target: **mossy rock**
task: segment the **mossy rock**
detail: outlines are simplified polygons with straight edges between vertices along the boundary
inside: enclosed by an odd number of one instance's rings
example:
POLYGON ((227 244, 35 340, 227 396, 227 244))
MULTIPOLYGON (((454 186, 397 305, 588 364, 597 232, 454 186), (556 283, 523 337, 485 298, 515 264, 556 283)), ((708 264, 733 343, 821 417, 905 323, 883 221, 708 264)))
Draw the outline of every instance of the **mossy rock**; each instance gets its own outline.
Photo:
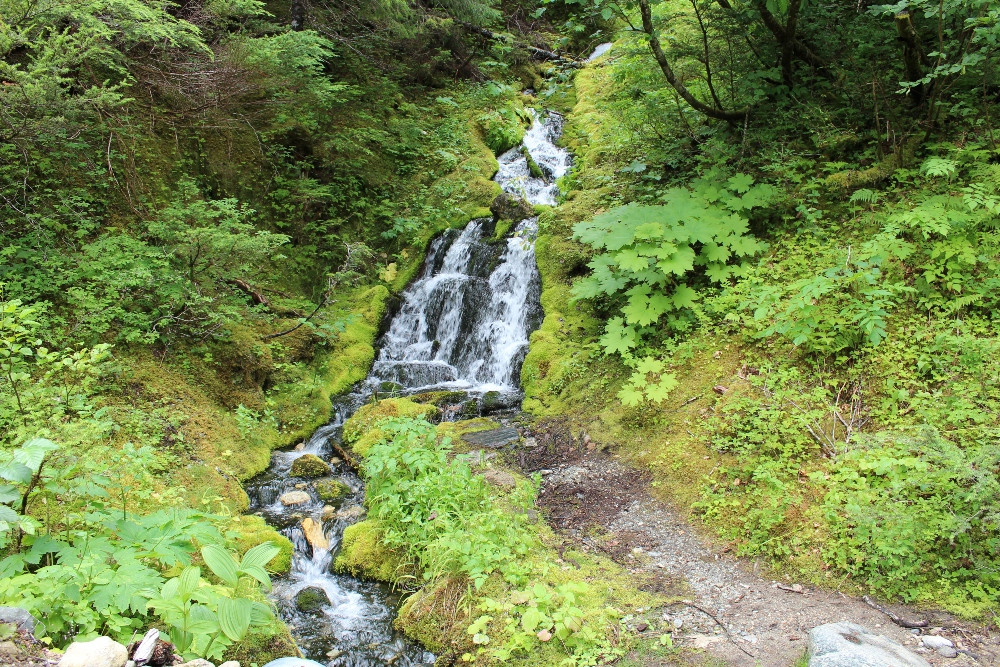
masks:
POLYGON ((300 651, 291 636, 289 628, 279 619, 275 618, 271 625, 263 628, 252 628, 242 640, 229 647, 223 657, 224 660, 237 660, 241 665, 264 664, 282 657, 300 655, 300 651))
POLYGON ((436 654, 443 656, 451 655, 456 656, 474 649, 471 636, 466 631, 474 619, 469 613, 470 606, 462 603, 468 594, 469 586, 467 580, 459 578, 442 578, 426 586, 405 599, 399 611, 394 625, 405 634, 436 654))
POLYGON ((294 461, 290 470, 291 476, 312 479, 329 475, 332 471, 329 465, 320 458, 314 454, 305 454, 294 461))
POLYGON ((326 502, 334 500, 349 494, 352 492, 351 488, 343 482, 337 479, 331 477, 317 480, 314 485, 315 490, 320 499, 326 502))
POLYGON ((505 220, 520 221, 534 216, 534 209, 528 202, 507 192, 504 192, 495 198, 491 205, 491 211, 497 220, 505 220))
POLYGON ((438 406, 461 403, 469 397, 465 392, 459 391, 436 391, 418 394, 410 397, 414 402, 430 404, 438 406))
POLYGON ((342 536, 341 549, 334 564, 334 571, 341 573, 348 573, 354 576, 393 583, 403 570, 403 562, 401 556, 383 544, 381 540, 381 529, 377 521, 370 519, 346 527, 342 536))
POLYGON ((294 601, 297 609, 305 613, 314 613, 322 610, 322 608, 331 604, 329 597, 323 589, 315 586, 309 586, 299 591, 295 596, 294 601))
POLYGON ((343 439, 345 444, 349 444, 358 455, 364 456, 370 447, 380 441, 385 436, 379 426, 387 420, 397 417, 405 417, 430 420, 439 415, 440 411, 436 406, 416 402, 407 398, 393 398, 367 404, 358 410, 345 424, 343 430, 343 439))
POLYGON ((233 518, 233 524, 229 527, 236 533, 235 544, 236 551, 241 555, 251 548, 268 541, 279 547, 280 551, 265 567, 270 573, 283 574, 290 570, 293 551, 292 542, 286 537, 267 524, 262 517, 254 515, 243 515, 233 518))

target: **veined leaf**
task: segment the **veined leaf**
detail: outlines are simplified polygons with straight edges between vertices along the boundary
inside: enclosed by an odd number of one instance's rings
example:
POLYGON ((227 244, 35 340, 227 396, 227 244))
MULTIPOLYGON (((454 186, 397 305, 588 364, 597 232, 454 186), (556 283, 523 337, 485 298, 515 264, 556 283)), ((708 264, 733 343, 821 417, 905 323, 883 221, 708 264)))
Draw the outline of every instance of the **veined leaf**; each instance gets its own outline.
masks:
POLYGON ((209 544, 202 548, 201 553, 205 563, 213 573, 223 581, 233 587, 237 585, 239 579, 237 569, 237 564, 230 553, 225 549, 215 544, 209 544))
POLYGON ((221 630, 228 638, 234 641, 240 641, 245 635, 251 623, 252 602, 246 599, 234 599, 223 597, 219 599, 218 610, 218 619, 221 630))

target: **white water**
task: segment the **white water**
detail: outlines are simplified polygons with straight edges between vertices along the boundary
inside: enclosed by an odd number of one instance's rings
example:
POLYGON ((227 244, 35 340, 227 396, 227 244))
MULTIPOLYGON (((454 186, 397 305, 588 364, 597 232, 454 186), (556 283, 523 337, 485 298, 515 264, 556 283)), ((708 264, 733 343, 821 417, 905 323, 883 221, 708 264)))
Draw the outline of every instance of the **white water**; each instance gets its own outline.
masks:
MULTIPOLYGON (((359 517, 335 517, 322 523, 330 548, 311 548, 300 525, 306 516, 320 522, 324 504, 309 484, 289 475, 294 459, 310 453, 329 461, 344 420, 387 381, 404 393, 435 389, 460 389, 477 398, 493 391, 520 400, 519 374, 531 331, 540 323, 539 281, 534 252, 537 218, 520 220, 508 239, 493 240, 495 222, 485 219, 471 221, 462 231, 450 230, 431 243, 421 276, 403 292, 401 306, 380 341, 380 352, 366 381, 338 405, 335 420, 317 430, 301 450, 275 453, 270 470, 248 486, 253 510, 284 531, 295 546, 291 573, 275 582, 274 596, 284 618, 293 626, 293 634, 307 657, 336 667, 365 667, 390 664, 401 667, 433 664, 434 658, 391 628, 397 600, 383 585, 330 572, 344 529, 359 517), (322 589, 331 602, 318 613, 301 613, 294 605, 294 596, 307 586, 322 589), (285 508, 278 498, 298 485, 310 495, 310 502, 285 508)), ((520 148, 501 155, 495 179, 505 191, 524 197, 531 204, 555 204, 558 193, 556 181, 570 169, 569 154, 553 144, 561 129, 561 118, 555 115, 544 122, 536 118, 522 143, 545 175, 533 178, 520 148)), ((352 489, 352 493, 330 504, 337 510, 363 503, 363 483, 343 462, 333 465, 333 474, 352 489)))

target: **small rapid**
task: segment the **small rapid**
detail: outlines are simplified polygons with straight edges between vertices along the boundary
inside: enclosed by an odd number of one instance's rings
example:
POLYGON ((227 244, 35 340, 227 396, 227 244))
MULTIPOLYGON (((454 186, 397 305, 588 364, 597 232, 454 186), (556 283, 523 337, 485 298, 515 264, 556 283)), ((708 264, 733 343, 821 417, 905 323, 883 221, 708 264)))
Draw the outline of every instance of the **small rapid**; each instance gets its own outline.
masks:
MULTIPOLYGON (((460 391, 472 405, 488 396, 494 409, 515 408, 520 404, 520 370, 532 331, 541 323, 540 284, 534 253, 537 217, 518 221, 509 234, 498 237, 495 219, 474 219, 462 230, 448 230, 430 243, 421 274, 402 294, 401 303, 378 343, 379 352, 366 380, 334 404, 334 418, 294 450, 275 452, 270 468, 247 485, 253 511, 285 534, 294 544, 291 572, 275 580, 273 599, 305 656, 333 667, 414 666, 434 664, 434 656, 400 634, 392 625, 401 598, 386 585, 332 572, 344 529, 364 516, 364 485, 356 473, 336 454, 344 420, 373 396, 388 391, 402 395, 433 390, 460 391), (342 491, 338 498, 321 500, 316 483, 291 475, 295 460, 310 453, 330 464, 330 482, 342 491), (307 605, 302 602, 304 591, 320 603, 307 605)), ((555 205, 558 194, 557 180, 572 166, 568 152, 554 144, 561 132, 562 117, 551 113, 545 120, 535 115, 521 146, 500 155, 495 179, 505 191, 534 204, 555 205), (531 157, 539 169, 533 171, 524 152, 531 157)))

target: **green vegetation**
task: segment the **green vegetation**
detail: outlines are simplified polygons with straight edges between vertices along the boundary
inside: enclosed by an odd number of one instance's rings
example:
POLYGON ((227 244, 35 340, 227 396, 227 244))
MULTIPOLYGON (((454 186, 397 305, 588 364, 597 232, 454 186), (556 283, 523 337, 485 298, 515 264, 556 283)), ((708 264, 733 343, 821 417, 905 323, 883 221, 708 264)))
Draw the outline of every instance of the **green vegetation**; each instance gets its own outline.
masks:
MULTIPOLYGON (((295 650, 264 595, 270 575, 290 568, 291 543, 246 510, 243 482, 265 469, 273 449, 298 443, 329 419, 331 399, 364 378, 375 356, 374 339, 394 297, 416 275, 433 235, 487 215, 498 193, 496 154, 519 144, 534 106, 561 112, 575 161, 558 207, 540 209, 537 251, 545 316, 523 367, 524 409, 537 417, 562 415, 652 474, 652 486, 734 547, 804 579, 990 619, 999 613, 1000 330, 1000 147, 997 142, 1000 6, 988 0, 908 0, 887 4, 789 0, 669 0, 403 3, 123 0, 0 0, 0 600, 42 615, 53 646, 105 633, 124 640, 155 623, 185 655, 259 662, 295 650), (592 64, 568 63, 608 39, 612 51, 592 64)), ((371 518, 348 529, 338 567, 414 589, 400 612, 399 625, 440 654, 481 663, 590 664, 622 655, 628 642, 616 634, 627 609, 649 601, 620 569, 594 556, 565 550, 579 567, 562 569, 552 533, 529 519, 535 483, 516 474, 513 489, 490 486, 448 438, 493 424, 487 420, 430 427, 449 395, 372 402, 345 426, 344 439, 363 460, 371 518)), ((323 462, 298 471, 330 499, 345 492, 323 462)))

